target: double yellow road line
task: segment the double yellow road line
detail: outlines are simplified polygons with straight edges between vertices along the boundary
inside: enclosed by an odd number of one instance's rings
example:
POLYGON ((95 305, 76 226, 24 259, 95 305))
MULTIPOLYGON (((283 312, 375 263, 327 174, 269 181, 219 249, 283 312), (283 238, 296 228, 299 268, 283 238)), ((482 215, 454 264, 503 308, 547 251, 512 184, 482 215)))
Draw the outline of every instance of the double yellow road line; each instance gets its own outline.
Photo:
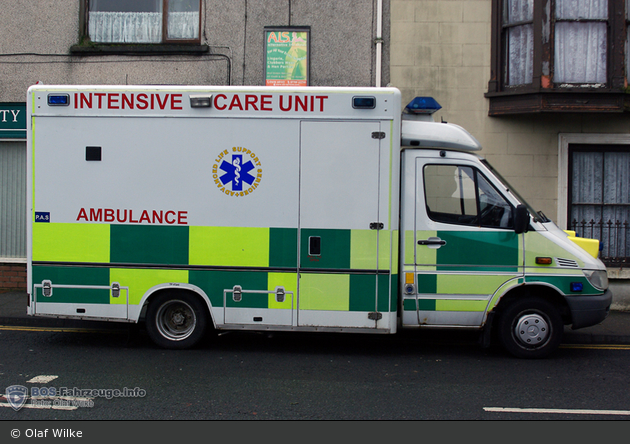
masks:
POLYGON ((73 328, 61 327, 47 327, 25 326, 12 326, 0 325, 0 331, 22 331, 45 332, 58 332, 81 333, 99 333, 116 331, 117 330, 101 329, 73 328))
MULTIPOLYGON (((12 326, 0 325, 0 331, 21 331, 44 332, 75 333, 92 333, 117 332, 121 330, 76 328, 56 327, 17 326, 12 326)), ((562 344, 559 348, 570 349, 588 349, 611 350, 630 350, 630 344, 562 344)))

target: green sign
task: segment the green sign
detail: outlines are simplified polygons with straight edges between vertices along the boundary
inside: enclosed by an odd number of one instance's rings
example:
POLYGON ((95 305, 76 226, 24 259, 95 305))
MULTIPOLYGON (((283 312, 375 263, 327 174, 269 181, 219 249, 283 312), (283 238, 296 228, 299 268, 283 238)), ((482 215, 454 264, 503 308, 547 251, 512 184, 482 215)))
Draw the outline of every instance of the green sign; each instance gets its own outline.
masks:
POLYGON ((26 139, 26 104, 17 102, 0 102, 0 139, 26 139))
POLYGON ((266 58, 265 83, 268 86, 309 86, 309 30, 306 28, 265 28, 265 54, 266 58))

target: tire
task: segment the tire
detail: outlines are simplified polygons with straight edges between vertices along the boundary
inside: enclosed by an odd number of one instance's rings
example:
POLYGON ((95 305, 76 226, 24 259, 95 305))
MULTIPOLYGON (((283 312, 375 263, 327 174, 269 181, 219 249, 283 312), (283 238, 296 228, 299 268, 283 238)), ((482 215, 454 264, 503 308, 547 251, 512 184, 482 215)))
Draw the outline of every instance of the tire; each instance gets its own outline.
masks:
POLYGON ((185 292, 169 292, 158 295, 149 304, 146 317, 146 329, 153 342, 160 347, 168 349, 188 349, 194 347, 204 337, 208 321, 207 311, 200 298, 185 292))
POLYGON ((557 349, 561 342, 563 331, 563 321, 557 308, 549 302, 543 299, 532 297, 525 297, 513 301, 503 310, 499 318, 498 327, 499 340, 506 351, 519 358, 529 358, 533 359, 547 357, 557 349))

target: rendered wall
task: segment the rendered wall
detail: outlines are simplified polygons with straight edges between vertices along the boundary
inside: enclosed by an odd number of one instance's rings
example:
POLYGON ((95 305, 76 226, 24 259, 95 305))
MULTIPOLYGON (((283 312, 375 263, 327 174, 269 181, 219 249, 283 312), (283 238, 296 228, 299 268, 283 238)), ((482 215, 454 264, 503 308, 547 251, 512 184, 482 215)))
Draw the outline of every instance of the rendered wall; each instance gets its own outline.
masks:
MULTIPOLYGON (((203 0, 201 44, 210 46, 210 55, 161 55, 157 54, 80 56, 71 54, 70 47, 79 44, 80 1, 53 0, 45 2, 16 1, 4 4, 0 26, 0 101, 24 101, 27 87, 39 81, 46 84, 208 84, 263 85, 264 26, 311 26, 311 86, 373 86, 375 79, 375 40, 377 13, 377 0, 355 0, 340 2, 332 0, 313 2, 306 0, 203 0)), ((383 2, 384 20, 384 36, 389 37, 389 0, 383 2)), ((389 81, 387 45, 384 44, 383 85, 389 81)))
POLYGON ((490 75, 491 0, 391 0, 392 29, 391 38, 391 83, 403 92, 403 105, 418 95, 432 96, 444 107, 433 117, 463 126, 479 140, 483 147, 481 155, 487 158, 532 205, 565 228, 567 183, 558 181, 567 161, 560 154, 560 136, 565 133, 574 136, 572 140, 579 140, 581 133, 593 141, 599 135, 603 144, 613 134, 626 134, 630 143, 630 114, 547 114, 488 117, 488 100, 484 97, 490 75))

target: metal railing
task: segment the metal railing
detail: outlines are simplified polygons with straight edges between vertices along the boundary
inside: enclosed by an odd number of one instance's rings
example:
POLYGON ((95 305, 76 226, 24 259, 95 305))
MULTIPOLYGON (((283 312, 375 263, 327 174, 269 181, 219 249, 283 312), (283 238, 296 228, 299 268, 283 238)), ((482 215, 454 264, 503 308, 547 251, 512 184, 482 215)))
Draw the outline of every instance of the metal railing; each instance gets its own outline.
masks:
POLYGON ((630 239, 628 235, 630 230, 630 223, 627 221, 623 221, 602 220, 596 221, 592 219, 589 221, 583 220, 578 222, 575 218, 571 223, 571 230, 576 231, 578 236, 586 238, 598 239, 600 242, 600 252, 599 257, 607 267, 624 267, 630 264, 630 239))

